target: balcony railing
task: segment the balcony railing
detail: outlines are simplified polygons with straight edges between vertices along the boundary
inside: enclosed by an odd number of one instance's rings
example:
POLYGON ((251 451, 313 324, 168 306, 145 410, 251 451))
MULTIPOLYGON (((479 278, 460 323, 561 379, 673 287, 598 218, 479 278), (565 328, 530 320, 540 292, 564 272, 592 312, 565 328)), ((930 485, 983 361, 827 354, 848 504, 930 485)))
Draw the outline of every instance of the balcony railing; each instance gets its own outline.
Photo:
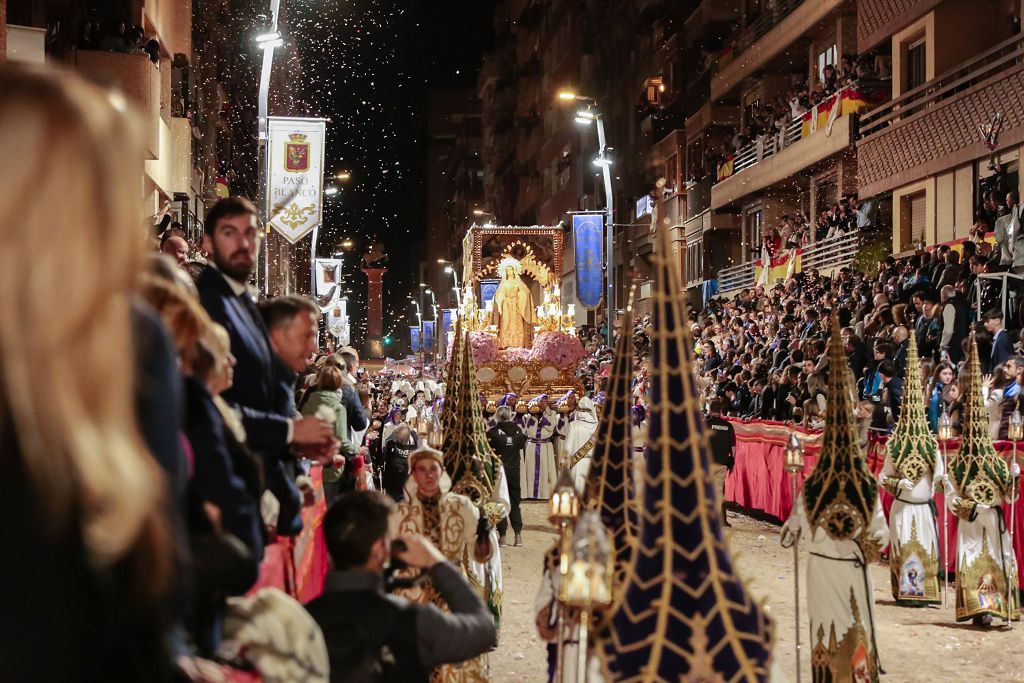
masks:
POLYGON ((863 142, 884 132, 888 127, 922 113, 936 104, 1000 74, 1024 60, 1024 34, 1019 33, 968 62, 933 79, 903 94, 863 116, 860 121, 860 133, 863 142))
POLYGON ((805 1, 806 0, 778 0, 772 8, 766 8, 762 14, 745 28, 736 38, 732 47, 732 53, 734 57, 752 45, 805 1))
POLYGON ((789 146, 799 141, 802 137, 803 116, 794 119, 781 131, 773 135, 762 135, 756 140, 740 150, 733 159, 731 173, 723 176, 720 171, 719 181, 737 174, 778 153, 789 146))
MULTIPOLYGON (((801 270, 806 271, 811 269, 826 270, 848 266, 856 256, 861 236, 859 232, 851 232, 828 239, 819 241, 801 248, 801 270)), ((755 286, 755 260, 719 271, 719 292, 724 293, 746 288, 755 286)))

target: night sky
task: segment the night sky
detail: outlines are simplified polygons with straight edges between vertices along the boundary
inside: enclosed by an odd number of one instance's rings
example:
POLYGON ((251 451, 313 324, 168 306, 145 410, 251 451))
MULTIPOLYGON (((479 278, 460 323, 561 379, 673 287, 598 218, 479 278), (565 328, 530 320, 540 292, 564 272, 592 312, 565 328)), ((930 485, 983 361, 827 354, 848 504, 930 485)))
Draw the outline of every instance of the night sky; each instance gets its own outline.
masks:
POLYGON ((445 0, 441 2, 398 0, 285 0, 289 30, 297 40, 304 77, 304 98, 314 114, 329 118, 326 169, 350 171, 354 176, 326 207, 318 255, 327 256, 327 250, 349 237, 356 244, 345 258, 345 273, 351 275, 349 310, 354 343, 361 343, 365 334, 365 277, 358 269, 360 259, 374 234, 383 242, 390 257, 390 271, 384 278, 385 335, 409 324, 401 316, 416 317, 406 296, 418 290, 418 264, 425 250, 426 218, 425 214, 426 112, 427 92, 433 88, 475 84, 483 53, 492 41, 493 0, 445 0))

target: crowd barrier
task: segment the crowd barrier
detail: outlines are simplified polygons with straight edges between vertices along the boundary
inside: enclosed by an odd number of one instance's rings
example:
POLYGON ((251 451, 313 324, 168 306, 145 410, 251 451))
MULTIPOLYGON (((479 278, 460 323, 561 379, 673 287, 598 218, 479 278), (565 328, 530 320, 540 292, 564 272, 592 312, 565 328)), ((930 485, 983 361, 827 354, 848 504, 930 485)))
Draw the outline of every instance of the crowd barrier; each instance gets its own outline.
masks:
MULTIPOLYGON (((730 419, 736 434, 735 465, 726 480, 725 495, 726 499, 744 508, 760 511, 781 521, 787 519, 793 507, 793 500, 790 476, 784 469, 785 449, 792 433, 796 433, 804 445, 804 472, 798 475, 798 488, 815 467, 821 449, 822 431, 808 430, 782 422, 762 420, 747 421, 730 419)), ((1024 499, 1020 499, 1014 509, 1016 519, 1015 526, 1014 548, 1019 566, 1024 565, 1024 499)), ((872 473, 879 473, 884 465, 886 436, 869 439, 867 463, 872 473)), ((944 559, 948 570, 954 571, 957 543, 957 518, 949 513, 948 529, 949 557, 944 559)), ((997 441, 994 446, 1009 462, 1013 448, 1013 442, 997 441)), ((942 510, 945 496, 940 492, 934 496, 939 515, 938 523, 940 539, 942 534, 942 510)), ((883 506, 887 519, 893 498, 880 488, 883 506)), ((948 443, 948 456, 952 457, 960 446, 956 440, 948 443)), ((1020 461, 1024 464, 1024 441, 1016 445, 1020 461)), ((1010 505, 1003 508, 1005 523, 1010 526, 1010 505)), ((1024 484, 1020 489, 1024 496, 1024 484)), ((1024 587, 1024 575, 1020 583, 1024 587)))
POLYGON ((327 551, 322 529, 323 519, 326 509, 320 466, 313 466, 310 476, 313 483, 315 500, 314 505, 303 508, 303 528, 300 534, 294 538, 280 537, 267 545, 257 581, 249 593, 270 587, 280 589, 303 603, 313 600, 322 593, 328 566, 327 551))

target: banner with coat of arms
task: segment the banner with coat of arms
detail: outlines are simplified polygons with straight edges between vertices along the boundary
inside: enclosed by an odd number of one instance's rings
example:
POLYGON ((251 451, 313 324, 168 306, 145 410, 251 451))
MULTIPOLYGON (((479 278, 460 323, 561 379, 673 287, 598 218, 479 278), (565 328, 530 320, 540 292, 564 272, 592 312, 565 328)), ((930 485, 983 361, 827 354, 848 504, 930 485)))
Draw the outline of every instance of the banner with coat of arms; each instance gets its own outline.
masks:
POLYGON ((309 234, 321 223, 323 198, 323 167, 326 120, 316 118, 268 117, 268 171, 269 225, 292 245, 309 234))

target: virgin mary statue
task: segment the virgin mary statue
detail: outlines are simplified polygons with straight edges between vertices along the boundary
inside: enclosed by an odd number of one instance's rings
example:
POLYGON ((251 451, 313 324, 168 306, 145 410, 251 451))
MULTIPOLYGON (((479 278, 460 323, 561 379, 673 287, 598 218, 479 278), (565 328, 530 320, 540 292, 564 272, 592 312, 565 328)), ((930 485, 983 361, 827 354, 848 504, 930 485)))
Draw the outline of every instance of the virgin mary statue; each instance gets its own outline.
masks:
POLYGON ((501 281, 494 297, 494 305, 493 309, 498 329, 498 345, 500 349, 515 347, 531 348, 532 344, 535 313, 532 294, 520 277, 522 266, 518 261, 512 258, 506 258, 501 261, 499 268, 501 281))

